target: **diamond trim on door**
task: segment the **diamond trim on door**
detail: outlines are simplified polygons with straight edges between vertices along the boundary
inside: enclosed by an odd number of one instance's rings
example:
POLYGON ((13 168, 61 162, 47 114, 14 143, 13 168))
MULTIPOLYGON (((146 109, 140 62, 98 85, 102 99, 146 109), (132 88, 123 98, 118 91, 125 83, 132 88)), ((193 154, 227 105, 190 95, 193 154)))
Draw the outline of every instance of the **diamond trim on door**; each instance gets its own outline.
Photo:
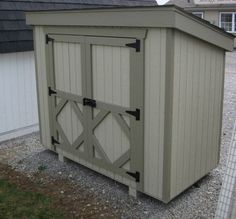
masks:
MULTIPOLYGON (((138 40, 132 38, 117 38, 86 36, 70 36, 53 34, 48 36, 54 39, 46 44, 48 59, 48 84, 56 93, 51 94, 49 102, 50 111, 51 115, 50 120, 50 126, 51 134, 57 141, 59 136, 64 142, 56 146, 67 152, 74 154, 80 145, 84 143, 85 153, 78 152, 74 156, 82 157, 88 162, 104 169, 133 181, 139 182, 137 187, 142 188, 143 184, 143 40, 139 40, 140 50, 138 51, 127 46, 138 40), (101 45, 115 47, 126 48, 125 51, 129 50, 129 77, 130 89, 129 93, 130 101, 130 107, 125 107, 96 100, 96 108, 100 111, 93 119, 91 106, 85 105, 82 113, 77 104, 83 105, 83 98, 93 99, 91 80, 92 78, 91 57, 92 45, 101 45), (55 80, 53 55, 53 43, 64 42, 71 48, 70 41, 74 44, 79 43, 81 50, 81 63, 82 81, 83 87, 81 95, 73 94, 69 88, 63 91, 59 89, 55 89, 55 80), (108 115, 112 115, 124 134, 130 142, 130 147, 114 160, 112 160, 108 157, 101 144, 94 134, 94 130, 101 124, 108 115), (57 118, 68 103, 83 126, 83 131, 71 144, 63 129, 57 120, 57 118), (93 147, 102 159, 94 158, 92 153, 93 147), (129 112, 135 112, 139 109, 139 120, 129 112), (140 175, 140 181, 132 177, 132 173, 140 175), (127 116, 131 119, 129 125, 123 116, 127 116), (56 97, 61 98, 60 103, 56 104, 56 97), (130 172, 123 168, 130 165, 130 172)), ((67 60, 68 64, 72 62, 67 60)), ((65 70, 64 74, 68 74, 65 70)))

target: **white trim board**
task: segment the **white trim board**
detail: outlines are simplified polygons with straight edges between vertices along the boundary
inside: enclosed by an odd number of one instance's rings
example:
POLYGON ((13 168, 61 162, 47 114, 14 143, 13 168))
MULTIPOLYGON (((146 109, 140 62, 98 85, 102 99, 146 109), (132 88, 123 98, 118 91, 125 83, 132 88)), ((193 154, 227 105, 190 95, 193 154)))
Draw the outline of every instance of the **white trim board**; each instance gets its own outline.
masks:
POLYGON ((35 125, 32 125, 25 127, 9 131, 5 132, 0 134, 0 142, 1 142, 15 138, 25 135, 38 131, 39 131, 39 125, 37 124, 33 124, 35 125))

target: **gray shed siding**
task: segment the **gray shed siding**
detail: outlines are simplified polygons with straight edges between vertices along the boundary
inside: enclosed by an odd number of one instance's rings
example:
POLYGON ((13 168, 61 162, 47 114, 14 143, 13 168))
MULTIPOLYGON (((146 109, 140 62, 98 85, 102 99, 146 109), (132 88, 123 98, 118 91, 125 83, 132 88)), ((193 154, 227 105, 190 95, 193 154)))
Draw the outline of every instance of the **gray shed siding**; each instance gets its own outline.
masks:
POLYGON ((154 197, 157 197, 162 200, 163 174, 163 164, 164 142, 164 127, 165 105, 165 89, 166 67, 165 63, 166 45, 166 40, 167 28, 161 28, 157 29, 149 29, 145 42, 145 103, 144 142, 144 192, 154 197))
POLYGON ((217 166, 219 158, 219 153, 221 130, 222 108, 224 73, 224 51, 183 33, 175 31, 174 62, 173 97, 172 143, 171 158, 171 197, 175 196, 191 185, 205 175, 211 170, 217 166))

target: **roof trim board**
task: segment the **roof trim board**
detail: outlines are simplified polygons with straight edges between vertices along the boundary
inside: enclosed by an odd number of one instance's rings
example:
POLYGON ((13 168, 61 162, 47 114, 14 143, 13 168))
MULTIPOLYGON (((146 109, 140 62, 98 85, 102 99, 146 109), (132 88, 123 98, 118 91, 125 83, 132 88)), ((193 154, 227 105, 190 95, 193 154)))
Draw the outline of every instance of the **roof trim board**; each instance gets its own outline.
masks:
POLYGON ((122 27, 136 27, 150 28, 159 27, 174 28, 194 36, 224 49, 229 51, 233 50, 233 42, 234 36, 215 26, 206 21, 198 18, 173 5, 153 7, 132 7, 126 8, 92 9, 74 10, 52 11, 42 11, 26 12, 26 18, 27 24, 32 25, 67 26, 90 26, 109 27, 113 26, 122 27))

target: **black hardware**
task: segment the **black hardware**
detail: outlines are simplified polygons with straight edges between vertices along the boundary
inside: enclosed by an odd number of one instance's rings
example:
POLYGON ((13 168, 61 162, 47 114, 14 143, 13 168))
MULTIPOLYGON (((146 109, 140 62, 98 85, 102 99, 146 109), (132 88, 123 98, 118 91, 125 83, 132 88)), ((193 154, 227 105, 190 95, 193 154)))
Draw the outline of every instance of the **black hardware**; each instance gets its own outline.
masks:
POLYGON ((87 105, 94 108, 96 107, 96 100, 91 99, 87 98, 83 98, 83 105, 87 105))
POLYGON ((135 173, 127 171, 126 173, 134 178, 135 178, 136 183, 137 182, 140 182, 140 173, 136 171, 135 173))
POLYGON ((137 119, 135 120, 140 120, 140 109, 136 109, 135 111, 127 111, 125 112, 135 117, 137 119))
POLYGON ((59 144, 60 144, 52 135, 51 137, 51 143, 52 145, 59 144))
POLYGON ((136 39, 137 40, 133 43, 129 43, 125 45, 128 47, 135 48, 136 50, 136 52, 140 52, 140 40, 136 39))
POLYGON ((52 89, 50 88, 52 87, 48 87, 48 95, 51 96, 52 94, 56 94, 57 92, 52 89))
POLYGON ((50 43, 49 42, 49 41, 53 41, 54 39, 48 36, 48 34, 46 34, 46 44, 50 43))

